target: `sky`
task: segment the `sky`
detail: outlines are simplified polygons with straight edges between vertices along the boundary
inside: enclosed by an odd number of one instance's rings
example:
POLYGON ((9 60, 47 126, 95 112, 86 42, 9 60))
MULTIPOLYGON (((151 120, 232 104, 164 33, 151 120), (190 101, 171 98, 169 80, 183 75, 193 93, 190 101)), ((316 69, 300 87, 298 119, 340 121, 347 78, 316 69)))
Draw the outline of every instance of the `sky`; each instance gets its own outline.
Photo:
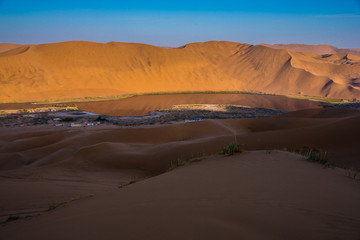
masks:
POLYGON ((344 48, 360 48, 360 0, 304 0, 300 1, 282 0, 222 0, 218 1, 206 0, 157 1, 133 0, 120 1, 108 0, 0 0, 0 42, 7 42, 25 44, 35 44, 78 40, 82 40, 107 43, 111 41, 144 43, 159 46, 166 46, 177 47, 188 43, 215 40, 222 40, 253 44, 266 43, 272 44, 279 43, 328 44, 344 48))

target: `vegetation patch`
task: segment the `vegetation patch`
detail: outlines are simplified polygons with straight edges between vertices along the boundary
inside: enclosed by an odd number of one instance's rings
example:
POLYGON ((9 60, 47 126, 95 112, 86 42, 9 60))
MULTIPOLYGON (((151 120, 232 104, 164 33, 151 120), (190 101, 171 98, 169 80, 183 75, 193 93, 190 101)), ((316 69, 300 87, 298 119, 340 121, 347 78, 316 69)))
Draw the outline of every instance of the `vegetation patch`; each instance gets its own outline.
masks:
POLYGON ((242 144, 234 143, 230 143, 229 145, 225 146, 220 149, 219 154, 221 154, 227 156, 232 155, 236 153, 240 153, 244 151, 244 146, 242 144))
POLYGON ((312 100, 321 102, 332 103, 343 103, 347 102, 356 101, 356 99, 351 100, 343 99, 330 98, 324 97, 309 96, 305 95, 301 96, 293 95, 283 95, 286 97, 295 99, 299 99, 312 100))
POLYGON ((299 151, 295 151, 298 153, 304 156, 304 158, 311 162, 316 162, 321 164, 325 167, 328 168, 332 167, 331 168, 335 167, 334 163, 330 162, 326 155, 327 155, 327 153, 318 149, 314 148, 305 147, 299 151))
POLYGON ((180 166, 182 166, 186 164, 186 160, 185 162, 181 157, 177 159, 170 162, 170 164, 168 168, 168 171, 170 171, 180 166))

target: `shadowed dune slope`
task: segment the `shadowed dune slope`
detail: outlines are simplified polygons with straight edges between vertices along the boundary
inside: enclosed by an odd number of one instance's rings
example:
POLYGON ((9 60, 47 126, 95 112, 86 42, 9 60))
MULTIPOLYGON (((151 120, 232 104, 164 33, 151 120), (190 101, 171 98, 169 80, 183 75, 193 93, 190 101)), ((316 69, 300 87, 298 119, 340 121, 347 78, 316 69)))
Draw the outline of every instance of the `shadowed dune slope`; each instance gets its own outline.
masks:
POLYGON ((339 54, 324 56, 301 53, 294 53, 287 50, 274 49, 263 46, 256 46, 231 42, 213 42, 193 43, 177 48, 166 49, 142 44, 112 42, 105 44, 90 42, 70 42, 25 46, 0 54, 0 84, 1 90, 0 101, 4 102, 46 100, 89 97, 111 96, 132 93, 194 91, 251 91, 282 94, 301 94, 341 98, 359 98, 360 64, 359 58, 350 54, 339 54))
POLYGON ((0 129, 0 217, 1 226, 0 239, 98 239, 105 235, 107 239, 129 238, 134 239, 217 239, 221 238, 232 239, 358 239, 360 222, 359 215, 359 181, 347 177, 343 169, 324 169, 322 165, 308 162, 302 157, 293 153, 276 151, 271 149, 300 149, 304 147, 316 148, 326 152, 328 160, 340 167, 360 168, 359 154, 360 111, 355 109, 326 109, 318 108, 295 111, 268 118, 246 119, 208 120, 198 122, 129 128, 110 126, 95 128, 54 128, 50 126, 37 126, 0 129), (215 154, 221 147, 235 141, 244 144, 247 151, 230 157, 215 154), (201 162, 194 162, 166 173, 172 161, 186 160, 198 161, 200 157, 201 162), (6 222, 9 216, 25 218, 12 222, 6 222), (147 177, 153 178, 137 182, 147 177))
POLYGON ((358 147, 360 130, 360 112, 356 110, 330 109, 309 109, 268 118, 249 119, 209 120, 191 123, 181 123, 155 127, 133 128, 87 129, 43 129, 33 128, 3 129, 0 133, 0 170, 52 166, 80 169, 136 169, 152 173, 158 173, 166 170, 170 162, 179 158, 187 159, 194 155, 213 154, 222 146, 234 141, 236 135, 237 142, 245 144, 247 150, 298 149, 305 147, 317 148, 327 152, 327 157, 338 166, 345 167, 360 168, 359 156, 360 152, 358 147))
POLYGON ((197 163, 190 164, 153 178, 88 199, 78 201, 36 218, 4 226, 2 230, 5 239, 99 239, 117 239, 121 238, 130 239, 359 239, 360 208, 358 203, 360 199, 359 182, 345 177, 330 169, 322 169, 319 165, 306 162, 298 155, 276 151, 268 155, 264 152, 247 152, 230 157, 214 156, 197 163))
POLYGON ((316 45, 296 44, 268 44, 262 43, 258 45, 260 45, 270 47, 276 49, 286 49, 295 52, 307 52, 321 55, 328 54, 349 53, 355 55, 360 56, 360 49, 353 49, 339 48, 329 45, 322 44, 320 45, 316 45))

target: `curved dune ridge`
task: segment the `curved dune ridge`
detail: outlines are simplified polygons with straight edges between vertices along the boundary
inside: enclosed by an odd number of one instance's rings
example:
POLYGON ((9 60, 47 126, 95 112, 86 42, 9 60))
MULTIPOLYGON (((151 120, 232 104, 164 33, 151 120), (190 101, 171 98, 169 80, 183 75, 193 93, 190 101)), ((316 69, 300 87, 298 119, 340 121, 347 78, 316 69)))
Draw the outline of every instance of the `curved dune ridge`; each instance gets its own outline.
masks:
POLYGON ((360 168, 358 141, 360 130, 360 111, 355 109, 326 109, 318 108, 292 112, 269 118, 251 119, 207 120, 198 122, 136 128, 61 129, 38 127, 3 129, 0 133, 0 220, 6 220, 8 216, 33 216, 13 223, 9 222, 2 226, 1 237, 15 239, 98 239, 105 235, 109 239, 116 239, 120 236, 133 239, 190 239, 197 238, 218 239, 225 236, 229 239, 245 238, 250 239, 332 239, 358 239, 360 235, 359 181, 347 177, 341 169, 325 169, 319 164, 309 163, 299 155, 271 149, 298 149, 305 147, 322 149, 337 167, 360 168), (237 142, 245 144, 246 152, 228 158, 214 153, 221 147, 235 140, 235 135, 237 142), (172 161, 179 159, 187 160, 202 157, 200 162, 191 163, 164 174, 172 161), (128 186, 137 180, 154 175, 159 175, 128 186))
POLYGON ((166 49, 143 44, 110 42, 106 44, 90 42, 69 42, 24 46, 0 54, 0 72, 1 102, 48 100, 91 97, 113 96, 132 93, 195 91, 249 91, 282 94, 318 96, 351 99, 360 97, 359 85, 360 73, 360 62, 358 57, 350 54, 338 54, 325 56, 302 53, 296 53, 284 50, 231 42, 212 42, 193 43, 177 48, 166 49))
POLYGON ((355 109, 318 109, 302 110, 268 118, 250 119, 209 120, 185 124, 181 123, 154 127, 132 128, 86 129, 75 130, 71 129, 35 128, 3 129, 1 133, 0 160, 0 170, 37 166, 63 166, 86 167, 98 169, 137 169, 154 173, 158 173, 166 170, 170 159, 175 159, 179 157, 188 157, 193 154, 200 153, 210 154, 215 152, 222 146, 234 141, 235 135, 238 142, 244 143, 248 150, 291 149, 300 149, 304 147, 313 147, 326 151, 330 160, 340 167, 360 167, 358 157, 360 153, 357 146, 360 127, 357 123, 360 119, 360 111, 355 109))

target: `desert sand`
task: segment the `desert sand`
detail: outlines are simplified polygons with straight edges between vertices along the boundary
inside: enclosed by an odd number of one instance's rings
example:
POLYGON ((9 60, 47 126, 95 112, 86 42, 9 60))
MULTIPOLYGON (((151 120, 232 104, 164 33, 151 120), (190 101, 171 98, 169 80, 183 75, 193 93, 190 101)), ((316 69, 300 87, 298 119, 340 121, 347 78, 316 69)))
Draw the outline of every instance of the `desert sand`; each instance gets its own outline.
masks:
POLYGON ((15 224, 10 224, 3 228, 3 238, 8 239, 117 239, 121 238, 134 239, 263 239, 358 239, 360 222, 359 211, 360 192, 358 182, 344 177, 333 170, 325 170, 315 164, 309 164, 294 154, 276 151, 270 154, 259 152, 248 152, 230 157, 214 156, 200 162, 191 164, 147 180, 89 198, 79 200, 67 206, 60 207, 48 214, 15 224))
POLYGON ((0 43, 0 53, 8 51, 19 47, 23 45, 18 44, 8 43, 0 43))
POLYGON ((121 237, 133 239, 205 239, 218 239, 222 237, 229 239, 358 239, 360 235, 359 181, 346 176, 343 167, 360 168, 358 143, 360 111, 355 109, 327 109, 317 108, 296 111, 269 118, 253 119, 208 120, 200 122, 182 123, 140 128, 54 129, 40 127, 24 128, 2 128, 0 132, 0 189, 2 193, 0 215, 4 221, 10 216, 20 216, 24 219, 2 224, 0 234, 5 239, 77 239, 81 238, 96 239, 103 237, 114 239, 121 237), (320 164, 308 162, 301 155, 272 149, 297 149, 304 147, 321 149, 338 168, 326 169, 320 164), (217 150, 235 140, 245 145, 247 151, 228 157, 216 154, 217 150), (170 162, 179 159, 187 160, 195 157, 201 160, 167 172, 170 162))
POLYGON ((304 52, 313 53, 321 55, 329 54, 348 53, 352 54, 353 55, 360 56, 360 49, 355 49, 339 48, 329 45, 324 44, 316 45, 296 44, 268 44, 262 43, 258 45, 260 45, 273 48, 276 49, 286 49, 295 52, 304 52))
POLYGON ((5 124, 0 129, 0 239, 273 239, 360 239, 360 191, 359 160, 360 108, 323 108, 319 101, 292 98, 278 95, 313 96, 351 99, 360 97, 360 56, 337 49, 324 54, 316 47, 309 52, 294 48, 290 50, 230 42, 215 42, 193 43, 177 48, 163 48, 143 44, 110 42, 106 44, 80 41, 49 44, 12 46, 0 45, 0 110, 25 109, 43 105, 30 102, 67 99, 69 104, 75 103, 80 110, 112 116, 132 116, 145 115, 180 104, 223 104, 290 111, 276 116, 262 118, 214 119, 192 122, 175 122, 137 127, 124 127, 102 124, 95 126, 72 128, 64 126, 43 125, 5 124), (333 168, 309 161, 296 151, 304 148, 317 149, 325 155, 333 168), (231 156, 219 155, 220 148, 234 142, 243 144, 246 150, 231 156), (87 101, 138 93, 145 94, 117 100, 87 101), (260 92, 279 95, 251 94, 235 94, 234 91, 260 92), (232 93, 197 93, 201 91, 231 91, 232 93), (180 94, 146 95, 146 93, 170 93, 189 92, 180 94), (187 162, 172 170, 171 165, 187 162))
POLYGON ((243 91, 273 93, 278 94, 318 96, 349 99, 360 98, 359 84, 360 74, 360 57, 345 53, 322 56, 310 53, 298 53, 287 50, 230 42, 212 42, 193 43, 177 48, 166 49, 143 44, 110 42, 106 44, 90 42, 69 42, 34 45, 25 45, 0 54, 0 85, 1 91, 0 102, 25 102, 39 100, 71 99, 75 98, 112 96, 136 93, 195 91, 243 91))

